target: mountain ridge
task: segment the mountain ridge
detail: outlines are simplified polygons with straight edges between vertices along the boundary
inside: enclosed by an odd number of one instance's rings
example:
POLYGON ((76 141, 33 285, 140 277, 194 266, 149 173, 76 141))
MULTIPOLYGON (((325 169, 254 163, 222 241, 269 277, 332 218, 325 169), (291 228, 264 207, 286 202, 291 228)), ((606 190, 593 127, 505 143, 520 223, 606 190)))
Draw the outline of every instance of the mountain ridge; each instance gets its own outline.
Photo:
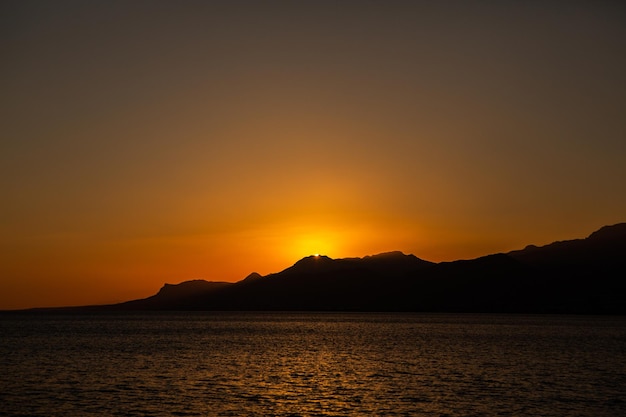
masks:
POLYGON ((106 306, 86 306, 81 309, 114 311, 127 310, 257 310, 370 311, 544 313, 613 314, 626 314, 626 256, 626 222, 602 227, 585 238, 560 241, 541 246, 528 245, 524 249, 488 255, 473 259, 434 263, 397 251, 362 257, 333 259, 324 255, 308 255, 282 271, 263 276, 255 272, 235 283, 199 280, 186 281, 178 284, 165 284, 154 296, 106 306))

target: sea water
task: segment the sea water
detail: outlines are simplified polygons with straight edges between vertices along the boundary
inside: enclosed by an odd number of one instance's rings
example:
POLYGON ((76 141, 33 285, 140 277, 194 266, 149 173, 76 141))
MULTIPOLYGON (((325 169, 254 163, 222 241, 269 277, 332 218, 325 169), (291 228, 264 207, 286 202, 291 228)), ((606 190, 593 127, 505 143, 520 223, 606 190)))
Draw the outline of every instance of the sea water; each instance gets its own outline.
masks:
POLYGON ((0 314, 0 415, 7 416, 593 416, 626 416, 626 317, 314 313, 193 313, 73 314, 0 314))

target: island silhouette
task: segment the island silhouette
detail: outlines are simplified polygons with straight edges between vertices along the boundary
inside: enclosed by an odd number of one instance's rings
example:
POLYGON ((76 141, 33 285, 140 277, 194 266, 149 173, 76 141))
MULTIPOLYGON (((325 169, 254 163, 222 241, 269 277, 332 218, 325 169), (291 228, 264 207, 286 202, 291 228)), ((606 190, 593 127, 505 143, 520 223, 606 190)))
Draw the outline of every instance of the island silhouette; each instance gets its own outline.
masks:
POLYGON ((139 311, 143 310, 218 311, 331 311, 528 313, 626 314, 626 223, 603 227, 586 238, 556 242, 540 247, 530 245, 523 249, 484 256, 476 259, 434 263, 400 252, 391 252, 360 258, 333 259, 322 254, 305 257, 283 271, 263 276, 255 272, 235 283, 196 280, 164 285, 157 294, 150 297, 111 305, 34 309, 38 311, 139 311))

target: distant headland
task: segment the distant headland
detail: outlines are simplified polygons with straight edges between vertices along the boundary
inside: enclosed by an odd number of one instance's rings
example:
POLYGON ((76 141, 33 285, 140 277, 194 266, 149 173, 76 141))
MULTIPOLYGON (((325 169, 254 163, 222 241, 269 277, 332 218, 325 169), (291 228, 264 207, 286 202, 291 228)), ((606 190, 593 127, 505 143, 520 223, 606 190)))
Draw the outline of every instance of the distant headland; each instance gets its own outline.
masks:
POLYGON ((157 294, 147 298, 109 305, 40 309, 33 309, 28 311, 61 311, 65 312, 162 310, 199 311, 237 310, 246 311, 335 311, 521 313, 596 314, 626 314, 626 222, 598 229, 586 238, 557 242, 541 247, 530 245, 520 250, 490 255, 470 260, 434 263, 400 252, 392 252, 360 258, 333 259, 322 255, 313 255, 302 259, 283 271, 265 276, 255 273, 236 283, 195 280, 174 285, 165 284, 157 294))

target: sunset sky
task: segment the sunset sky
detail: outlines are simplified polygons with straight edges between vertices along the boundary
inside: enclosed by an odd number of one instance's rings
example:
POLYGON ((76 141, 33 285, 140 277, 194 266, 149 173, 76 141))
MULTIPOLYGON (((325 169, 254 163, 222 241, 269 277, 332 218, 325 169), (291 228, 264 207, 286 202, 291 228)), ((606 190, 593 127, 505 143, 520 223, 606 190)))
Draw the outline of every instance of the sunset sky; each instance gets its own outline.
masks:
POLYGON ((585 236, 604 225, 626 221, 626 10, 619 2, 419 1, 19 1, 0 3, 0 309, 118 302, 153 295, 163 284, 195 279, 238 281, 254 270, 262 274, 278 272, 313 252, 337 258, 400 250, 434 262, 467 258, 585 236))

